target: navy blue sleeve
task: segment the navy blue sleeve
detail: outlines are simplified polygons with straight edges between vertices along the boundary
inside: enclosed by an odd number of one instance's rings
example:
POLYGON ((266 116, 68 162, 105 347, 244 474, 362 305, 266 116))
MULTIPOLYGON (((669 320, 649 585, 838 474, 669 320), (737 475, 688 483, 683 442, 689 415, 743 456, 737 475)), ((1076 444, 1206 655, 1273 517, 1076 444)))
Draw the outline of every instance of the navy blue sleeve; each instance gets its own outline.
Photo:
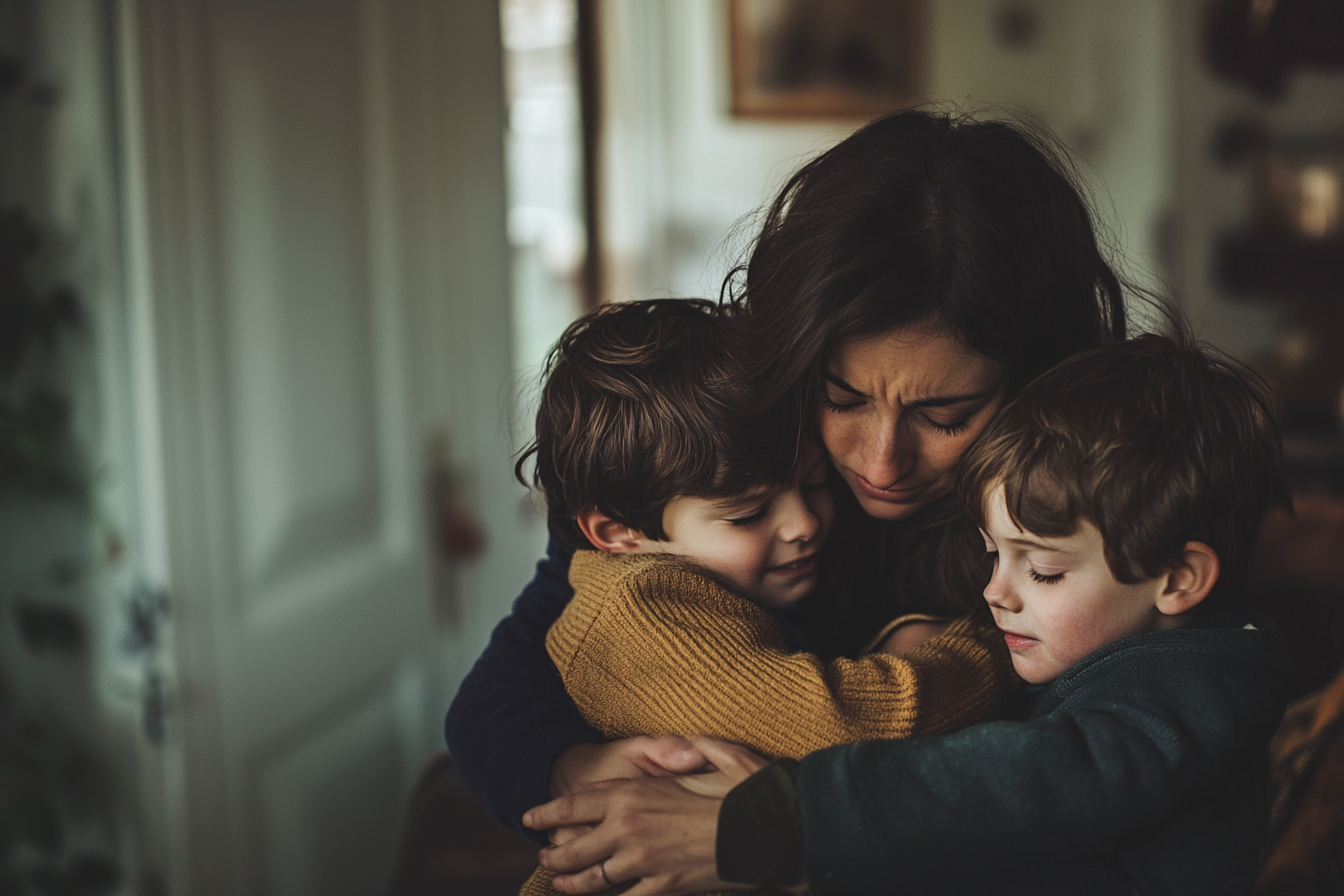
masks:
POLYGON ((1113 871, 1131 882, 1129 892, 1250 892, 1267 817, 1265 751, 1282 715, 1288 660, 1277 632, 1264 623, 1256 628, 1194 629, 1138 635, 1092 654, 1055 681, 1029 721, 984 723, 949 735, 843 745, 804 756, 798 787, 808 881, 814 893, 865 894, 890 893, 895 880, 911 892, 1102 892, 1113 871), (1101 885, 1009 889, 1005 881, 1099 873, 1101 885))
POLYGON ((445 719, 445 739, 458 773, 494 819, 544 845, 546 835, 523 828, 520 820, 525 811, 549 800, 549 779, 552 762, 563 749, 578 742, 603 742, 601 733, 587 725, 568 694, 544 644, 547 632, 574 594, 567 578, 572 551, 552 539, 535 575, 515 601, 511 613, 496 626, 488 644, 461 685, 445 719))

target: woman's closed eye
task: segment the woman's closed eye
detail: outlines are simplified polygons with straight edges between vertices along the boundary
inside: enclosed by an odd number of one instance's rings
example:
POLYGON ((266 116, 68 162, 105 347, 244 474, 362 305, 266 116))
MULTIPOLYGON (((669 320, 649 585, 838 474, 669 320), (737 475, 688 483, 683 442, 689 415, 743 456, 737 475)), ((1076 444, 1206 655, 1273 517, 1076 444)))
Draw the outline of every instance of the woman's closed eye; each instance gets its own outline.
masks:
POLYGON ((925 416, 925 421, 932 429, 941 434, 952 436, 960 435, 968 430, 970 423, 970 417, 968 416, 952 422, 942 422, 925 416))
POLYGON ((864 403, 863 401, 847 401, 842 399, 837 401, 827 394, 823 392, 821 399, 823 409, 829 412, 839 414, 852 412, 862 407, 864 403))

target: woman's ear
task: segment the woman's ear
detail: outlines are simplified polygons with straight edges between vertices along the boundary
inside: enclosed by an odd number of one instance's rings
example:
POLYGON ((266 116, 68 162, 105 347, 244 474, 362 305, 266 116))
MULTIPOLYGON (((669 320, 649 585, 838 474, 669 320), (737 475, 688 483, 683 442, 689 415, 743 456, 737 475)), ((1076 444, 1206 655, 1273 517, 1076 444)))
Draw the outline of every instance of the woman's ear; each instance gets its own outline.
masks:
POLYGON ((590 543, 598 550, 607 553, 638 553, 642 551, 645 539, 641 533, 611 518, 592 505, 577 514, 577 524, 590 543))
POLYGON ((1218 580, 1221 568, 1217 553, 1206 543, 1191 541, 1185 545, 1181 558, 1173 569, 1167 573, 1164 588, 1157 601, 1157 609, 1164 615, 1177 616, 1192 610, 1206 598, 1218 580))

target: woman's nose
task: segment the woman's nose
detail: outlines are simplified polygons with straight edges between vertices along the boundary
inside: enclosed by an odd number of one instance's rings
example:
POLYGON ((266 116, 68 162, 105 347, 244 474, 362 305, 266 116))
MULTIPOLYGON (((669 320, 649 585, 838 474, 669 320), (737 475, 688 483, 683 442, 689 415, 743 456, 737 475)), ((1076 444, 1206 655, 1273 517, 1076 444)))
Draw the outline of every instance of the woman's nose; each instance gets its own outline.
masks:
POLYGON ((898 422, 884 421, 879 424, 880 429, 870 434, 863 475, 870 483, 879 488, 890 488, 902 480, 915 467, 918 454, 917 440, 913 434, 903 431, 898 422))

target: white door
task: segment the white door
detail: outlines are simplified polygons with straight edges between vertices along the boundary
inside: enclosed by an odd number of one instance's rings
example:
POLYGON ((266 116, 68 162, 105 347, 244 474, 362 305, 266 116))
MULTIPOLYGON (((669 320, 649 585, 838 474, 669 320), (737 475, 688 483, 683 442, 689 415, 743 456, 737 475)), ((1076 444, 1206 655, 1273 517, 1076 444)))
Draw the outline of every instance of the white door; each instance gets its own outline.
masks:
POLYGON ((408 782, 439 728, 448 677, 470 657, 443 659, 445 643, 464 636, 434 626, 497 617, 513 586, 525 578, 535 538, 517 538, 519 490, 509 484, 507 428, 500 425, 498 395, 510 367, 498 16, 493 0, 212 0, 123 0, 116 9, 129 289, 133 302, 141 483, 149 574, 166 595, 171 643, 159 845, 171 896, 368 896, 384 887, 408 782), (473 487, 492 547, 485 556, 435 584, 425 524, 426 445, 444 428, 473 487), (479 611, 441 606, 457 592, 481 604, 479 611))

